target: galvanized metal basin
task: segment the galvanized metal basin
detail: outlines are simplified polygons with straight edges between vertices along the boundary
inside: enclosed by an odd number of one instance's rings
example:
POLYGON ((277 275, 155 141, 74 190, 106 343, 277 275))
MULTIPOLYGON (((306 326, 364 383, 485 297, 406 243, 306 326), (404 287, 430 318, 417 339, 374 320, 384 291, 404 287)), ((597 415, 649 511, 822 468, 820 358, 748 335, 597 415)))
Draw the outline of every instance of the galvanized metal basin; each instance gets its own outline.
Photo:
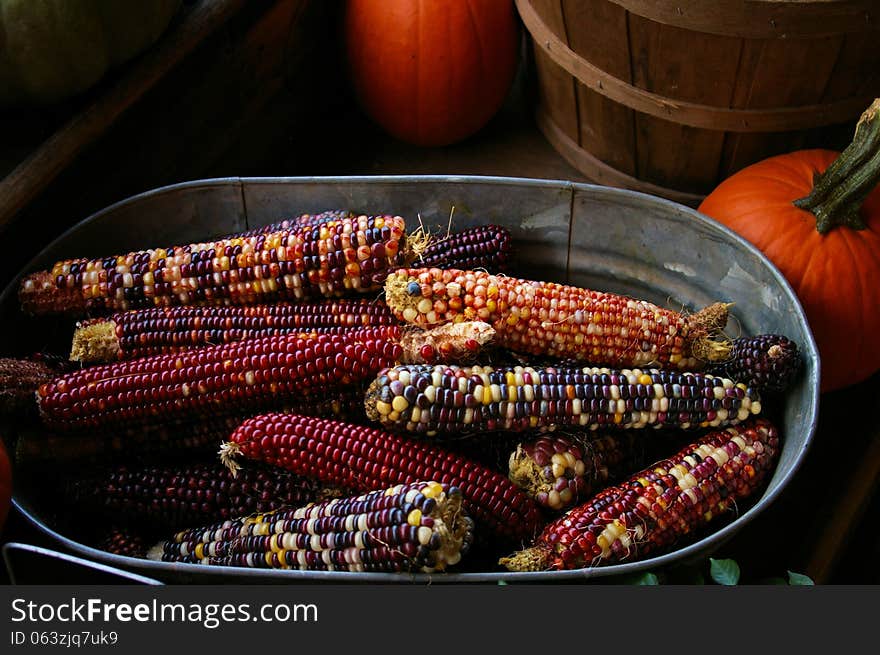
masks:
MULTIPOLYGON (((202 240, 278 221, 280 217, 335 208, 398 213, 415 226, 420 219, 426 228, 445 230, 451 215, 455 228, 491 222, 507 226, 514 235, 516 252, 514 274, 531 279, 550 280, 637 296, 670 308, 696 310, 714 301, 734 302, 731 334, 780 332, 797 341, 805 354, 805 371, 779 411, 784 444, 778 466, 762 495, 709 535, 667 554, 639 562, 571 571, 514 574, 503 570, 419 575, 258 570, 164 563, 120 556, 94 549, 62 534, 28 492, 37 481, 17 479, 14 504, 39 528, 65 549, 81 557, 169 582, 303 582, 320 580, 369 583, 564 582, 649 570, 708 555, 767 508, 783 490, 801 464, 815 432, 819 395, 819 359, 815 343, 798 299, 777 269, 755 248, 719 224, 685 206, 636 192, 569 182, 490 177, 394 176, 387 177, 237 178, 196 181, 158 189, 128 199, 87 218, 45 248, 21 274, 46 267, 65 257, 106 255, 148 247, 202 240)), ((0 324, 5 344, 18 344, 23 353, 54 343, 62 353, 69 344, 71 326, 63 321, 25 318, 18 309, 15 280, 0 296, 0 324)))

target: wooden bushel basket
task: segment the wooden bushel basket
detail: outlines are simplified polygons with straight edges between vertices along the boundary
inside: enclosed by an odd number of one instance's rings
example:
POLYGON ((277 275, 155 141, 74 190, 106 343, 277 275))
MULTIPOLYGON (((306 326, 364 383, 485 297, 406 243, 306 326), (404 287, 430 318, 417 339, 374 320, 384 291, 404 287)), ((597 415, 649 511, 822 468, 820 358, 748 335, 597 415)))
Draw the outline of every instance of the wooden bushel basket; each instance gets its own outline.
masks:
POLYGON ((537 124, 557 151, 589 178, 599 183, 647 192, 694 206, 719 182, 737 170, 766 157, 791 150, 825 144, 835 130, 856 119, 880 92, 880 3, 873 0, 551 0, 515 0, 521 17, 531 37, 538 80, 537 124))

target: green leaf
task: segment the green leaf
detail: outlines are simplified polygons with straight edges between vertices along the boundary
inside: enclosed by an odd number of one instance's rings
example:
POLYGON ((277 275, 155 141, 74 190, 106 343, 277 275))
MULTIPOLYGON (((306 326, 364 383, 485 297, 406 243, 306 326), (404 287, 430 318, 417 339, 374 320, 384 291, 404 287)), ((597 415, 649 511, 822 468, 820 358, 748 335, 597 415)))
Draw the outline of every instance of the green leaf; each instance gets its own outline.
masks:
POLYGON ((796 573, 791 571, 787 571, 788 577, 788 584, 795 586, 811 586, 815 584, 813 580, 808 576, 804 574, 796 573))
POLYGON ((657 575, 651 572, 646 572, 633 580, 632 584, 637 585, 651 585, 649 586, 659 585, 659 579, 657 575))
POLYGON ((497 585, 500 586, 507 586, 508 584, 505 580, 501 579, 500 578, 497 582, 497 585))
POLYGON ((740 568, 736 561, 732 559, 718 559, 710 558, 710 576, 717 584, 729 586, 737 585, 740 578, 740 568))

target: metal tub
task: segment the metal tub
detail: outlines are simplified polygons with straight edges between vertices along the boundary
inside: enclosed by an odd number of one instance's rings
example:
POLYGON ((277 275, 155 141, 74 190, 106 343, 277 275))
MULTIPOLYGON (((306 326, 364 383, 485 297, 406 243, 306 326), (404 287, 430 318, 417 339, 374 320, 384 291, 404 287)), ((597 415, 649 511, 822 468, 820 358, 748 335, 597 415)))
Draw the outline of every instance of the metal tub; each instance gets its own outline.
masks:
MULTIPOLYGON (((632 295, 669 307, 693 311, 714 301, 732 301, 734 318, 728 328, 732 334, 780 332, 799 342, 805 356, 805 370, 778 413, 784 443, 778 466, 762 495, 709 535, 669 553, 638 562, 572 571, 525 573, 492 571, 412 575, 258 570, 163 563, 114 555, 85 545, 61 533, 29 493, 39 481, 17 478, 14 505, 62 548, 80 557, 168 582, 295 582, 316 581, 425 584, 479 582, 569 582, 649 570, 706 556, 738 532, 774 501, 801 465, 815 432, 819 394, 819 361, 815 343, 796 295, 775 267, 753 247, 721 225, 682 205, 636 192, 569 182, 487 177, 391 176, 387 177, 236 178, 197 181, 160 188, 125 200, 89 217, 47 246, 21 273, 44 268, 59 259, 76 256, 96 256, 188 241, 197 241, 270 223, 290 214, 344 207, 373 212, 394 212, 406 217, 409 224, 444 231, 451 217, 456 228, 491 222, 507 226, 514 234, 516 251, 514 274, 532 279, 552 280, 632 295)), ((19 313, 16 297, 17 279, 0 295, 0 319, 5 344, 17 344, 23 353, 49 345, 62 353, 69 346, 70 323, 28 318, 19 313)))

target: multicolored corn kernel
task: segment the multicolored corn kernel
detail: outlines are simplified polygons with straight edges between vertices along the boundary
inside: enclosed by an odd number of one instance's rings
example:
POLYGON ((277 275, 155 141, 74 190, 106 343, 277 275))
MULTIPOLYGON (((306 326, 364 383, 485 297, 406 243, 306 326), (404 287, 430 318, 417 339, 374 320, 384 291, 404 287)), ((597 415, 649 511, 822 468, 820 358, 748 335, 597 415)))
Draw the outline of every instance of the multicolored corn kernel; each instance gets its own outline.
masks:
POLYGON ((367 426, 290 414, 270 413, 244 421, 221 448, 221 460, 234 469, 238 467, 240 458, 286 468, 298 475, 316 479, 325 484, 362 491, 432 479, 461 489, 469 513, 480 526, 481 533, 513 541, 532 538, 542 521, 539 507, 503 474, 447 449, 392 434, 367 426))
POLYGON ((751 337, 740 337, 733 340, 729 359, 713 364, 707 371, 730 378, 766 393, 782 393, 788 390, 802 367, 802 358, 796 343, 784 335, 774 334, 765 334, 751 337))
POLYGON ((149 557, 168 562, 180 562, 241 567, 327 571, 432 573, 444 571, 460 562, 473 541, 474 523, 464 510, 462 492, 454 487, 434 481, 424 481, 367 492, 363 495, 331 500, 299 508, 256 515, 180 532, 151 550, 149 557))
POLYGON ((38 407, 45 426, 51 429, 100 428, 105 426, 164 422, 175 419, 250 413, 294 403, 299 399, 324 394, 334 394, 375 376, 384 367, 392 364, 401 357, 400 326, 385 326, 350 331, 340 335, 307 333, 281 335, 201 348, 176 354, 161 355, 85 368, 62 376, 40 387, 37 393, 38 407))
POLYGON ((99 476, 77 479, 72 485, 68 500, 75 505, 77 512, 97 515, 123 525, 169 530, 179 529, 193 523, 226 520, 249 514, 302 505, 343 495, 343 490, 324 486, 276 467, 251 466, 235 475, 225 466, 216 461, 202 463, 137 467, 117 466, 99 476))
POLYGON ((366 417, 391 431, 429 437, 452 434, 502 430, 550 430, 564 426, 577 426, 590 429, 663 427, 694 428, 716 427, 740 422, 761 411, 760 398, 756 391, 731 380, 698 373, 652 369, 560 368, 505 367, 440 365, 398 365, 381 371, 368 388, 365 398, 366 417))
POLYGON ((313 214, 306 213, 244 232, 233 236, 244 237, 262 235, 302 227, 313 227, 334 220, 340 220, 353 217, 356 215, 353 211, 337 209, 335 210, 329 210, 313 214))
POLYGON ((653 367, 697 371, 705 362, 726 358, 730 345, 716 338, 728 320, 728 305, 718 302, 694 314, 686 315, 644 301, 613 294, 547 282, 539 282, 491 274, 484 271, 430 268, 402 268, 388 275, 385 285, 385 301, 399 319, 421 327, 453 321, 478 320, 488 322, 496 331, 496 341, 499 346, 523 353, 573 359, 590 364, 618 367, 653 367))
POLYGON ((417 255, 408 248, 403 217, 390 216, 348 217, 319 224, 245 237, 232 237, 211 242, 152 249, 94 259, 72 259, 57 262, 52 268, 27 275, 20 284, 19 297, 23 311, 34 315, 53 314, 100 315, 144 307, 182 305, 237 305, 334 297, 380 290, 387 273, 417 255))
POLYGON ((505 271, 511 255, 512 236, 509 230, 501 226, 490 224, 471 227, 451 232, 447 236, 432 239, 415 263, 420 267, 435 268, 475 269, 482 268, 496 273, 505 271))
POLYGON ((750 497, 759 489, 775 466, 780 448, 778 429, 766 419, 760 418, 741 425, 711 432, 669 458, 661 461, 633 475, 624 482, 601 491, 590 500, 570 510, 546 526, 533 546, 500 560, 501 565, 512 571, 570 570, 644 559, 671 548, 736 507, 737 503, 750 497))
POLYGON ((234 342, 301 331, 336 333, 356 328, 395 325, 398 321, 382 301, 362 299, 342 299, 295 303, 284 302, 247 306, 219 307, 166 307, 142 309, 116 313, 106 318, 91 319, 78 323, 74 334, 70 357, 72 361, 89 363, 136 359, 140 357, 178 352, 196 347, 234 342))
POLYGON ((632 431, 623 431, 601 435, 547 434, 518 444, 515 450, 510 453, 508 466, 510 479, 544 507, 557 512, 568 508, 584 500, 617 479, 624 470, 628 472, 641 469, 647 462, 647 450, 643 436, 632 431))

